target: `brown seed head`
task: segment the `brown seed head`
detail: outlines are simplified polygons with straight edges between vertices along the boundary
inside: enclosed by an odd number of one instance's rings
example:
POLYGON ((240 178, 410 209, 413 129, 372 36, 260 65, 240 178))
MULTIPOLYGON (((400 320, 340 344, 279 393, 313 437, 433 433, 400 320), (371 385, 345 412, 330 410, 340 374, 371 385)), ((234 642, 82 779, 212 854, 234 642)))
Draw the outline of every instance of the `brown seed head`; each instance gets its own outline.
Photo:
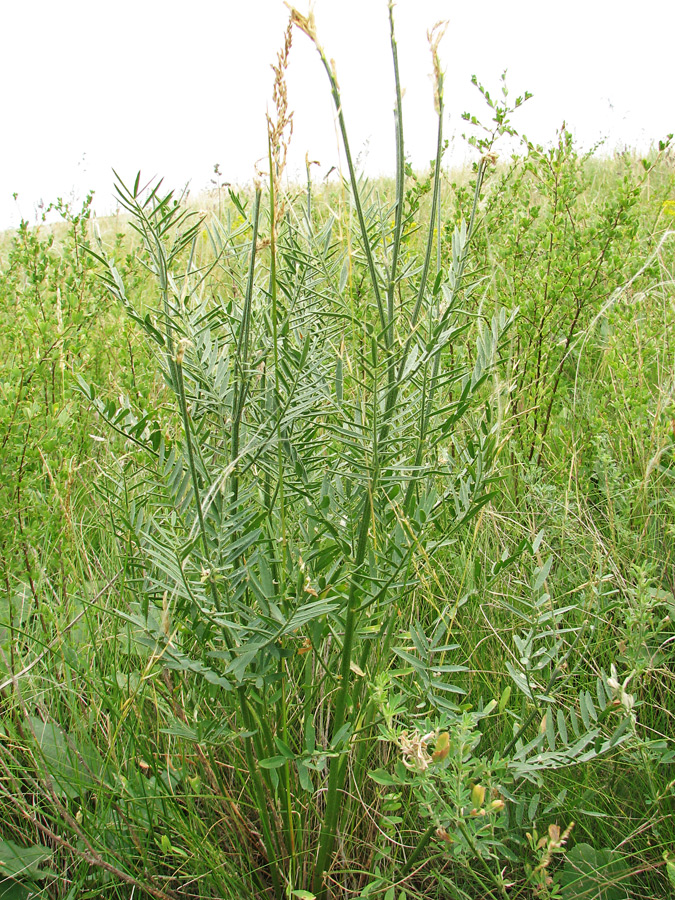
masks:
POLYGON ((288 3, 286 3, 291 15, 291 22, 302 31, 317 45, 317 36, 315 19, 312 5, 311 3, 307 16, 303 16, 299 11, 288 3))
POLYGON ((436 112, 440 113, 442 95, 443 77, 443 72, 440 65, 439 48, 440 43, 446 31, 448 25, 448 21, 438 21, 427 33, 427 37, 432 55, 434 88, 434 103, 436 112))

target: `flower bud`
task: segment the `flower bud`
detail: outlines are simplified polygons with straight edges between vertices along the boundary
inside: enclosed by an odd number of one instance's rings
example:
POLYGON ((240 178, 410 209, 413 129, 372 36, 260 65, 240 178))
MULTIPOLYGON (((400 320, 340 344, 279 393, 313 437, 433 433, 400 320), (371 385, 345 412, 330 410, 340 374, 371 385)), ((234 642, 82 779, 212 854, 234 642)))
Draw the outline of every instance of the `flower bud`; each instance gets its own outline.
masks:
POLYGON ((448 756, 450 748, 450 741, 448 732, 444 732, 439 734, 435 743, 435 750, 432 755, 432 759, 434 762, 441 761, 448 756))
POLYGON ((472 788, 471 793, 471 799, 473 806, 477 809, 483 806, 486 791, 485 787, 479 784, 475 784, 472 788))

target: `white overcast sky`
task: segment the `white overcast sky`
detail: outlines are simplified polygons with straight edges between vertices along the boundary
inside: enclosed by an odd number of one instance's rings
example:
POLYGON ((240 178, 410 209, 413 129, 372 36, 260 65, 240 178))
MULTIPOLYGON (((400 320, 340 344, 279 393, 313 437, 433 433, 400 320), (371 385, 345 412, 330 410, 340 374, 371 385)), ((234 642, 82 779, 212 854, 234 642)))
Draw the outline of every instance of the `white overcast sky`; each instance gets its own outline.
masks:
MULTIPOLYGON (((0 0, 0 78, 4 126, 0 152, 0 228, 16 225, 21 216, 33 222, 39 200, 81 199, 89 188, 96 191, 96 208, 102 213, 112 209, 113 167, 129 182, 140 168, 144 177, 163 175, 167 185, 179 188, 190 182, 193 193, 207 188, 217 162, 226 181, 246 183, 266 149, 265 112, 271 97, 272 73, 269 66, 281 44, 288 13, 281 0, 0 0)), ((640 3, 611 0, 397 0, 396 13, 407 151, 415 167, 425 167, 434 152, 435 125, 426 29, 440 18, 450 22, 441 50, 446 73, 446 134, 452 141, 450 162, 464 160, 462 111, 484 113, 483 100, 469 82, 473 73, 496 94, 501 72, 506 68, 512 97, 529 90, 534 94, 513 123, 532 140, 548 144, 564 119, 585 147, 606 136, 608 149, 623 144, 644 147, 675 130, 675 0, 640 3)), ((316 0, 315 11, 320 41, 336 61, 352 148, 371 175, 390 172, 393 164, 393 84, 389 48, 386 0, 316 0)), ((325 73, 308 38, 296 30, 288 78, 290 107, 295 110, 295 127, 288 172, 301 174, 306 153, 322 163, 313 176, 320 179, 339 160, 333 110, 325 73)), ((296 0, 300 12, 307 12, 307 0, 296 0)))

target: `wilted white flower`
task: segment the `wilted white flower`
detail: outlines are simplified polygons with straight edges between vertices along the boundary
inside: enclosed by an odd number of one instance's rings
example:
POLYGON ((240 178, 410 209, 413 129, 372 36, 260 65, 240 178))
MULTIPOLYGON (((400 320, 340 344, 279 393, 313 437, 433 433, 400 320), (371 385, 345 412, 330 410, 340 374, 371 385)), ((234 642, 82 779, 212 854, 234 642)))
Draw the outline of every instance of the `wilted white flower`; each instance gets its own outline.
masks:
POLYGON ((621 704, 628 713, 633 709, 635 702, 634 695, 627 693, 627 687, 633 676, 632 673, 627 676, 621 684, 618 679, 616 667, 613 663, 610 668, 610 676, 607 680, 607 686, 611 689, 613 701, 621 704))
POLYGON ((423 736, 416 730, 411 733, 405 731, 400 734, 399 741, 402 753, 402 761, 406 768, 419 772, 426 771, 432 761, 432 757, 427 750, 427 745, 429 741, 435 738, 435 732, 431 732, 423 736))

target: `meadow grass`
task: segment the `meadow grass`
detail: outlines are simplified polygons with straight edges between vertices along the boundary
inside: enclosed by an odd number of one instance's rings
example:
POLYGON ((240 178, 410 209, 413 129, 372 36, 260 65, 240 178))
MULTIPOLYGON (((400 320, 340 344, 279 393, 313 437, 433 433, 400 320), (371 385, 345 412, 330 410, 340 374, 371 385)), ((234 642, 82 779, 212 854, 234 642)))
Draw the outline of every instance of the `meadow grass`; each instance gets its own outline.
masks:
POLYGON ((549 150, 524 144, 520 157, 499 164, 495 156, 522 99, 488 99, 490 124, 474 123, 477 164, 460 179, 443 171, 443 79, 432 34, 438 126, 434 168, 422 176, 407 169, 393 15, 389 8, 395 91, 397 170, 394 180, 369 182, 353 167, 337 78, 310 20, 294 12, 293 25, 315 43, 338 117, 347 163, 344 184, 287 188, 282 178, 290 118, 284 83, 292 30, 276 62, 268 183, 190 208, 160 184, 116 184, 124 219, 94 227, 88 201, 78 213, 64 208, 62 229, 21 227, 4 245, 1 281, 5 369, 0 440, 6 478, 2 484, 0 638, 0 862, 0 897, 315 898, 667 898, 675 880, 673 817, 673 389, 673 168, 665 144, 646 159, 584 157, 563 129, 549 150))

